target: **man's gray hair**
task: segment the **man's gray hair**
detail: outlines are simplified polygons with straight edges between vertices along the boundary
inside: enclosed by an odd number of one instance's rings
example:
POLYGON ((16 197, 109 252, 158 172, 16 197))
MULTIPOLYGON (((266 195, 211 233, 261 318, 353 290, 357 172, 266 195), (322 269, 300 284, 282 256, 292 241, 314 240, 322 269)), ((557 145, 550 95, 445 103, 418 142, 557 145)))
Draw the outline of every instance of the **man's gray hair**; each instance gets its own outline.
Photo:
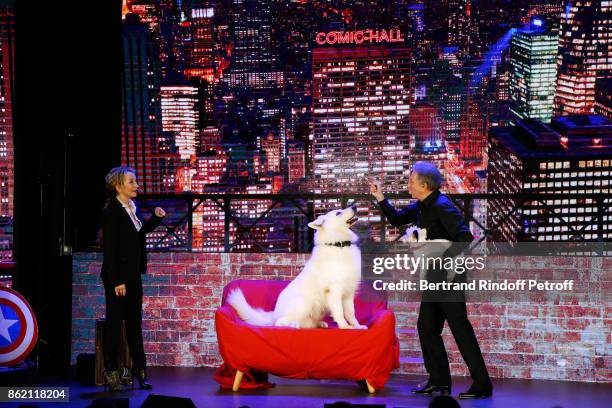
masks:
POLYGON ((420 181, 426 184, 430 190, 434 190, 439 189, 443 181, 443 178, 440 172, 435 165, 429 162, 420 161, 415 163, 414 163, 412 171, 416 173, 419 177, 420 181))

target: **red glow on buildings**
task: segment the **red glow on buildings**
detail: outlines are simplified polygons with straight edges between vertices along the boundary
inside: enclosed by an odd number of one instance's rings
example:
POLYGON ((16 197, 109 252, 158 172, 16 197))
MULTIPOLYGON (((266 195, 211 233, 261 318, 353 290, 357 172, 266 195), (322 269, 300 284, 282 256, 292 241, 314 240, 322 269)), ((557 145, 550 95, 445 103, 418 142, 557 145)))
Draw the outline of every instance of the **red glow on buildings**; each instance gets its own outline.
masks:
POLYGON ((215 77, 214 68, 210 67, 211 68, 188 68, 184 70, 185 77, 198 77, 203 79, 210 83, 214 81, 215 77))
POLYGON ((482 163, 487 141, 488 119, 485 111, 477 99, 472 96, 468 96, 467 100, 463 109, 461 121, 460 142, 460 157, 462 161, 474 164, 478 164, 482 163))

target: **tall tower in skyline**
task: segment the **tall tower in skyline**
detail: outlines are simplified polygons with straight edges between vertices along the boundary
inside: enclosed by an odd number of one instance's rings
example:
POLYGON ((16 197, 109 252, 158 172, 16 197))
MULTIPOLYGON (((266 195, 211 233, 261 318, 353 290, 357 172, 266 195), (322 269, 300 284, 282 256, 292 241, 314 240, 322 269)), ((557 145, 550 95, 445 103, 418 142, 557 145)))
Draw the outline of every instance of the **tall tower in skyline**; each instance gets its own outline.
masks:
POLYGON ((487 140, 488 119, 488 114, 482 101, 480 95, 475 92, 470 92, 469 88, 462 108, 460 138, 459 148, 460 154, 459 156, 462 161, 473 164, 479 164, 482 162, 487 140))
POLYGON ((468 56, 473 49, 472 44, 476 39, 477 29, 477 25, 473 23, 472 9, 471 0, 447 0, 448 14, 448 43, 459 47, 459 54, 463 57, 468 56))
POLYGON ((14 148, 13 138, 14 134, 13 123, 14 86, 15 22, 14 8, 10 7, 0 7, 0 260, 12 260, 12 222, 14 214, 14 148), (10 228, 5 230, 5 226, 10 228))
POLYGON ((348 46, 343 47, 313 48, 313 184, 312 191, 321 193, 365 191, 366 176, 384 176, 385 189, 390 192, 403 190, 408 178, 410 162, 410 139, 409 116, 411 100, 411 53, 408 48, 379 45, 363 46, 348 46))
POLYGON ((409 116, 411 141, 415 151, 423 154, 428 153, 432 153, 444 150, 444 141, 443 132, 444 128, 438 110, 434 105, 426 103, 419 103, 412 107, 409 116))
POLYGON ((207 1, 189 10, 190 42, 187 48, 187 67, 185 71, 186 76, 197 76, 212 82, 215 74, 214 65, 214 42, 213 38, 214 28, 214 9, 207 1))
POLYGON ((178 40, 178 31, 180 19, 179 15, 178 6, 174 0, 162 0, 160 3, 159 18, 159 61, 161 75, 164 80, 172 76, 181 68, 178 63, 182 52, 181 45, 178 40))
POLYGON ((510 109, 517 117, 522 119, 529 118, 538 119, 549 123, 552 116, 556 74, 557 68, 556 61, 557 53, 558 33, 544 28, 542 20, 535 19, 531 24, 530 28, 518 31, 513 35, 510 45, 510 68, 509 85, 511 105, 510 109))
POLYGON ((593 112, 595 97, 595 87, 597 79, 612 77, 612 5, 611 1, 593 0, 569 1, 561 19, 559 41, 558 68, 554 109, 555 115, 581 114, 593 112))
POLYGON ((140 22, 138 15, 131 13, 126 15, 123 24, 123 49, 124 67, 122 75, 122 163, 135 169, 138 175, 143 193, 159 192, 159 180, 155 180, 154 159, 159 131, 160 110, 159 97, 160 77, 157 60, 156 48, 152 41, 146 25, 140 22))
POLYGON ((231 54, 231 60, 229 68, 229 82, 231 87, 240 87, 245 86, 255 88, 267 88, 276 86, 278 82, 283 80, 279 78, 280 73, 274 71, 275 49, 272 39, 272 20, 271 11, 272 5, 270 0, 259 1, 251 0, 234 0, 232 5, 233 9, 233 35, 234 47, 231 54))
POLYGON ((181 160, 189 160, 194 157, 197 151, 199 140, 199 132, 198 127, 199 123, 198 102, 198 88, 190 85, 163 85, 160 93, 161 101, 161 114, 162 130, 165 132, 173 132, 176 147, 180 156, 181 160))

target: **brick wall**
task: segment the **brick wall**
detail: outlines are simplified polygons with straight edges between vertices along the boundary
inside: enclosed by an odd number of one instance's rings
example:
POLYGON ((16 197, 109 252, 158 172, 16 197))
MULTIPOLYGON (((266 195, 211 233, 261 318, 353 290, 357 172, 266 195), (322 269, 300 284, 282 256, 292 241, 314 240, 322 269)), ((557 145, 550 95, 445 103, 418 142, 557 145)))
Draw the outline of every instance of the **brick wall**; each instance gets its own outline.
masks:
MULTIPOLYGON (((154 253, 150 255, 149 274, 144 277, 144 340, 149 366, 216 366, 221 363, 214 326, 214 312, 218 306, 224 285, 235 279, 288 279, 300 272, 308 254, 232 254, 154 253)), ((528 304, 494 303, 469 303, 468 310, 490 373, 493 377, 516 378, 531 378, 601 382, 612 382, 612 305, 574 299, 560 304, 550 304, 535 300, 528 304)), ((72 362, 80 352, 94 352, 95 319, 104 316, 104 297, 99 278, 101 253, 80 253, 73 256, 72 362)), ((598 258, 548 258, 547 262, 534 263, 515 258, 490 258, 487 264, 493 264, 515 277, 551 276, 555 279, 585 279, 599 281, 604 290, 609 290, 609 276, 602 273, 612 271, 612 260, 598 258)), ((396 314, 398 335, 401 345, 401 368, 396 372, 408 374, 424 374, 416 328, 418 302, 390 302, 396 314)), ((449 330, 445 328, 444 335, 453 375, 469 375, 449 330)))

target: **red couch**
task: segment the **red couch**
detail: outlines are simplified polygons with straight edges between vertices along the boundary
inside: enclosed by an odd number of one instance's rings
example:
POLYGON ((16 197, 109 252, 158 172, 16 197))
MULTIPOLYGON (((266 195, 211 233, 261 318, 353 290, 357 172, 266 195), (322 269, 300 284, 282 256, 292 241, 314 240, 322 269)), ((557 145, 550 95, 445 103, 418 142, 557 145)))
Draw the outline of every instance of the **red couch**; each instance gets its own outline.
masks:
POLYGON ((256 281, 236 280, 225 286, 221 305, 216 312, 215 321, 220 353, 225 363, 217 372, 215 377, 222 387, 235 389, 272 386, 265 377, 257 376, 263 372, 294 379, 339 379, 361 381, 365 380, 370 392, 383 388, 392 370, 399 367, 399 345, 395 332, 395 318, 393 312, 388 310, 384 294, 374 291, 368 283, 363 283, 355 300, 356 317, 360 323, 368 326, 368 330, 341 330, 328 318, 329 329, 299 329, 280 327, 260 327, 250 325, 241 320, 233 308, 225 302, 228 293, 236 288, 240 288, 251 306, 273 311, 278 295, 289 281, 256 281), (245 373, 249 381, 241 382, 245 373))

